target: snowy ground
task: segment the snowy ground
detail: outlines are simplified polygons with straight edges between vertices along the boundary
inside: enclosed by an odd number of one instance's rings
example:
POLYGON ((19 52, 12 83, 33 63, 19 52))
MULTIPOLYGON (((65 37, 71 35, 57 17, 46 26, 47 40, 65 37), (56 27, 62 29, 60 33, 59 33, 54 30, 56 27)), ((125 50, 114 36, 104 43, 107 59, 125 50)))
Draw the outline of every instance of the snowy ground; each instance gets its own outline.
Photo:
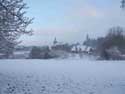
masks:
POLYGON ((81 60, 77 59, 79 60, 1 60, 0 63, 0 94, 125 94, 125 61, 89 61, 81 60))

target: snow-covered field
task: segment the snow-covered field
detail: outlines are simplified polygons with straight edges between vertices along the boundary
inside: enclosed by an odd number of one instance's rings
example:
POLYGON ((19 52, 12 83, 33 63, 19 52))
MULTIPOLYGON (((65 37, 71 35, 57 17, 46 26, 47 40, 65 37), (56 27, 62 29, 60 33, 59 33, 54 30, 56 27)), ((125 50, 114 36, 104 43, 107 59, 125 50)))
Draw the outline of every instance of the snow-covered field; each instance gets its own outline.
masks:
POLYGON ((0 94, 125 94, 125 61, 88 61, 77 59, 79 60, 1 60, 0 63, 0 94))

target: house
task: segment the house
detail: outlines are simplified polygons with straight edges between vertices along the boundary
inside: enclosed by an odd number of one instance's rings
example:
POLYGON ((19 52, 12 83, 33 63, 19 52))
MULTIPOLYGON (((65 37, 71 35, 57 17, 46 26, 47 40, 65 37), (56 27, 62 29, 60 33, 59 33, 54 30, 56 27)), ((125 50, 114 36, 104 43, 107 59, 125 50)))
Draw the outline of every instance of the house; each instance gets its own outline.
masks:
POLYGON ((76 53, 89 53, 87 54, 92 53, 92 51, 95 49, 89 46, 78 44, 74 44, 71 49, 71 52, 76 53))
POLYGON ((76 53, 84 52, 86 48, 86 46, 78 44, 76 44, 72 46, 71 51, 71 52, 76 53))

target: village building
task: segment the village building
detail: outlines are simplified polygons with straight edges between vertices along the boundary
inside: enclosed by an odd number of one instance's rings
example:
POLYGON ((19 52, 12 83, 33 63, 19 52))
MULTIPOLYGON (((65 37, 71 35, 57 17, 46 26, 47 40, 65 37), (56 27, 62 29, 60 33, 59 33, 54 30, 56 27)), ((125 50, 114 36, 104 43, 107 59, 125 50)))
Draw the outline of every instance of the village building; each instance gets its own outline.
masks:
POLYGON ((71 47, 68 43, 58 42, 56 38, 55 38, 53 42, 53 44, 51 48, 53 50, 59 50, 69 52, 71 51, 71 47))
POLYGON ((76 53, 93 53, 91 52, 95 49, 89 46, 79 44, 77 45, 73 45, 71 49, 71 52, 76 53))

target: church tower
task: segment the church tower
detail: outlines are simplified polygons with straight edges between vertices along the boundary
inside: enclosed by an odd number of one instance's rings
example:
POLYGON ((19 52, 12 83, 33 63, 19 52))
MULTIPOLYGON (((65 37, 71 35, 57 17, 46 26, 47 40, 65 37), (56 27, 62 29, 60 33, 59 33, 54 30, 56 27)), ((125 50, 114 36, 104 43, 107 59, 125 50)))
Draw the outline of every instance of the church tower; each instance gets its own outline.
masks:
POLYGON ((58 44, 56 37, 55 38, 53 42, 54 46, 57 42, 58 44))
POLYGON ((88 33, 86 36, 86 41, 89 41, 90 39, 88 33))

